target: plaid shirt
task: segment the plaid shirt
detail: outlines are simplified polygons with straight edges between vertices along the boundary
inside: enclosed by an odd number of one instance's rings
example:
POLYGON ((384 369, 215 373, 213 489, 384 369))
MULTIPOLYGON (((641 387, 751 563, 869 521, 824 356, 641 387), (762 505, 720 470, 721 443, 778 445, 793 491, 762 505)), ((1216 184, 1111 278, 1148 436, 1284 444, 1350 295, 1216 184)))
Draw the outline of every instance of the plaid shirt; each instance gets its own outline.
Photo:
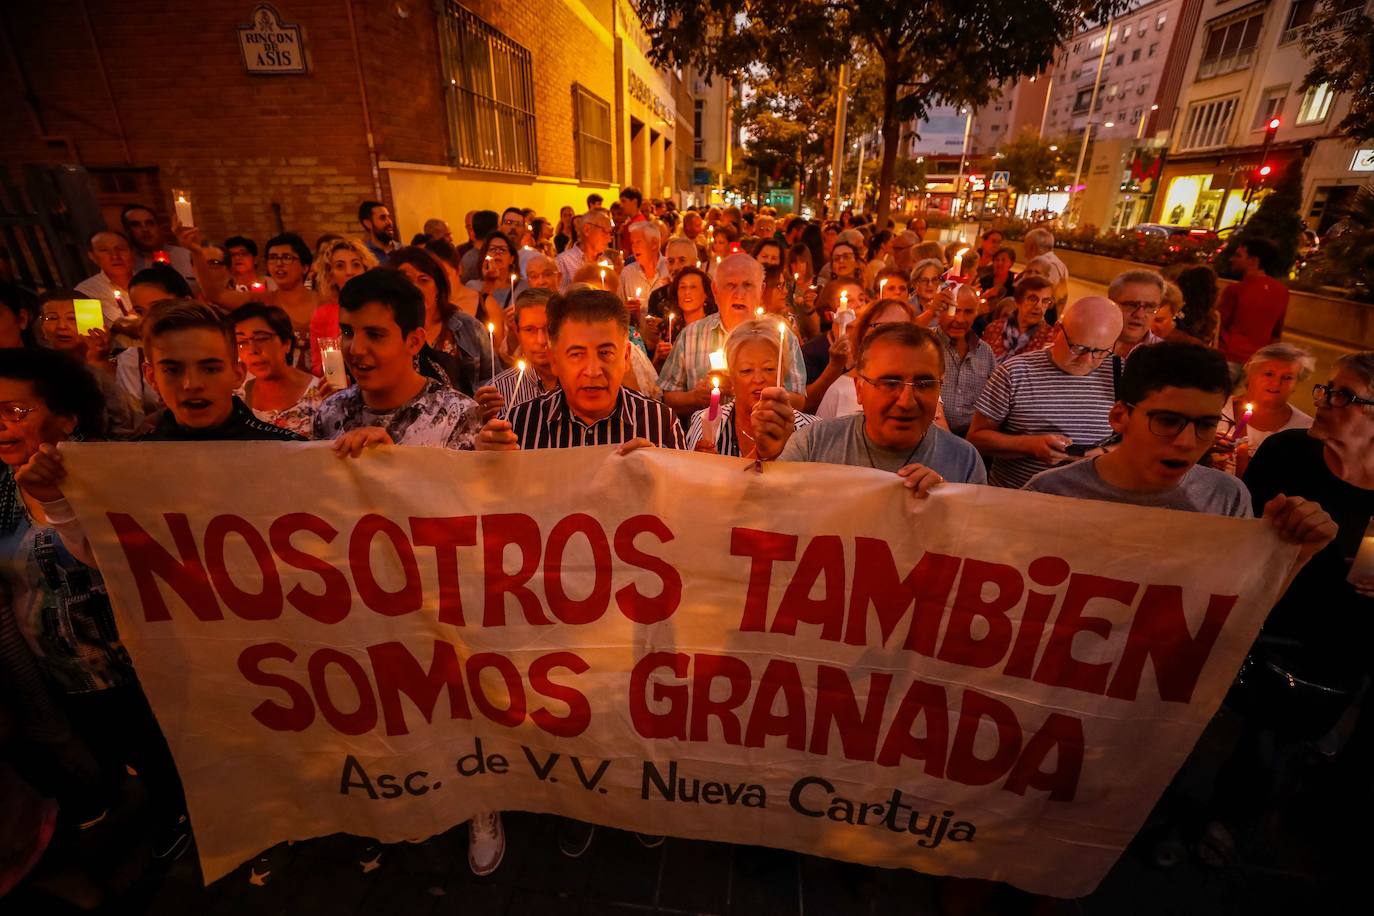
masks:
MULTIPOLYGON (((705 317, 689 325, 677 336, 672 349, 659 374, 660 387, 665 391, 688 391, 694 389, 701 379, 711 374, 709 353, 724 349, 727 334, 722 326, 719 313, 705 317)), ((790 392, 804 394, 806 390, 806 375, 803 354, 796 334, 788 332, 787 336, 789 351, 783 386, 790 392)))
POLYGON ((984 342, 970 335, 969 354, 961 359, 956 342, 937 326, 932 331, 941 343, 944 360, 944 375, 941 388, 941 400, 946 419, 951 430, 961 435, 965 433, 972 420, 975 403, 997 364, 993 350, 984 342))
POLYGON ((509 421, 522 449, 565 448, 623 443, 635 438, 646 438, 658 447, 683 449, 682 431, 671 410, 665 404, 622 386, 619 391, 616 405, 608 416, 590 425, 583 422, 572 413, 561 388, 518 406, 508 413, 509 421))

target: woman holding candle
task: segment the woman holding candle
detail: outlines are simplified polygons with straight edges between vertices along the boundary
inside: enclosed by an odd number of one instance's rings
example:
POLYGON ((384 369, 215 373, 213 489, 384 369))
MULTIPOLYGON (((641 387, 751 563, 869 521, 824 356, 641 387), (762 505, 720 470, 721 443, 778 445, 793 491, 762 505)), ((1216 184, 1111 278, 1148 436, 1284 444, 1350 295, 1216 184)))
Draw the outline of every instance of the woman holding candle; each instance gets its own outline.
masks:
MULTIPOLYGON (((711 407, 702 408, 692 415, 686 442, 689 449, 727 456, 758 457, 757 447, 762 428, 756 428, 756 420, 773 435, 777 435, 779 418, 772 405, 761 397, 764 389, 774 387, 780 372, 780 339, 777 318, 742 321, 731 333, 725 343, 727 369, 722 374, 722 381, 727 379, 734 393, 734 401, 718 405, 714 439, 709 436, 711 407)), ((816 418, 802 413, 794 413, 796 429, 809 425, 816 418)), ((771 458, 770 449, 765 445, 764 454, 771 458)), ((711 403, 719 404, 714 390, 711 403)))
POLYGON ((322 379, 296 367, 292 352, 296 344, 290 319, 282 309, 261 303, 247 303, 230 314, 228 321, 233 328, 240 360, 251 374, 236 394, 259 419, 309 438, 314 414, 320 402, 330 393, 322 379))
POLYGON ((935 258, 927 258, 917 262, 912 269, 911 282, 916 302, 920 310, 917 323, 926 326, 936 317, 940 308, 940 289, 944 279, 946 267, 943 261, 935 258))
POLYGON ((418 355, 419 372, 475 398, 478 389, 504 367, 494 362, 490 347, 498 354, 505 335, 505 321, 490 321, 491 332, 476 319, 451 303, 448 275, 434 256, 422 248, 406 247, 391 253, 387 266, 399 269, 424 295, 426 343, 418 355))
POLYGON ((1265 346, 1256 351, 1245 365, 1243 391, 1227 403, 1223 410, 1223 429, 1232 426, 1231 442, 1235 444, 1234 461, 1218 461, 1217 467, 1242 475, 1248 462, 1263 441, 1274 433, 1289 429, 1306 429, 1313 425, 1313 418, 1290 404, 1289 400, 1298 383, 1310 375, 1315 366, 1315 360, 1305 349, 1288 343, 1280 342, 1265 346))
POLYGON ((340 334, 338 296, 344 284, 350 279, 378 265, 374 256, 360 240, 340 238, 322 245, 315 262, 316 292, 321 301, 310 321, 311 372, 317 376, 323 376, 323 362, 318 341, 322 338, 338 338, 340 334))
POLYGON ((467 282, 466 286, 480 294, 484 302, 489 298, 496 301, 497 309, 487 308, 488 320, 495 320, 495 313, 503 310, 507 304, 513 304, 514 288, 511 281, 515 260, 513 243, 499 230, 491 233, 484 239, 480 251, 481 279, 467 282))

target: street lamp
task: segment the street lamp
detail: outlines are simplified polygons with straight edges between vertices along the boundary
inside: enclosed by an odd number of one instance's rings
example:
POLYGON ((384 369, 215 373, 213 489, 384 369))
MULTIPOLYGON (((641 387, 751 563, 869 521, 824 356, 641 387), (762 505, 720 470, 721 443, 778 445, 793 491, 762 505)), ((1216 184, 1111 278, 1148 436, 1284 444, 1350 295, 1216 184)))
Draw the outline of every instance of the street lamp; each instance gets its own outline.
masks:
POLYGON ((954 190, 954 198, 951 205, 951 213, 958 202, 958 197, 963 183, 971 131, 972 117, 967 107, 960 109, 960 113, 966 116, 966 123, 958 178, 954 190))

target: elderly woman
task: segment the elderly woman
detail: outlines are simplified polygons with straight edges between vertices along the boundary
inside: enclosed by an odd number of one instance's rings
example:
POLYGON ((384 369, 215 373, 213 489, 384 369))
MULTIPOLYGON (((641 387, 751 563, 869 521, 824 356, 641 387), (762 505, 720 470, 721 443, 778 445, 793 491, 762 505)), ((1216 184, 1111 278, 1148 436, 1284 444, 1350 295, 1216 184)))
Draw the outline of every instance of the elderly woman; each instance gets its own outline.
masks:
POLYGON ((0 572, 10 597, 8 607, 68 720, 98 760, 112 796, 132 766, 149 797, 154 855, 165 859, 185 850, 190 838, 177 769, 119 636, 106 587, 59 485, 62 476, 56 444, 101 435, 103 400, 94 380, 62 354, 42 349, 10 349, 0 353, 0 553, 0 572))
POLYGON ((1299 382, 1308 377, 1315 367, 1315 359, 1305 349, 1285 342, 1279 342, 1259 348, 1244 366, 1244 391, 1223 408, 1223 427, 1240 419, 1248 407, 1252 411, 1244 432, 1251 457, 1264 440, 1272 434, 1286 429, 1306 429, 1312 426, 1313 418, 1290 404, 1289 399, 1299 382))
MULTIPOLYGON (((750 457, 757 456, 753 420, 755 408, 759 403, 763 389, 775 386, 779 375, 779 360, 787 357, 779 352, 779 336, 775 319, 742 321, 731 333, 724 344, 728 367, 726 373, 733 388, 734 401, 720 406, 719 424, 714 441, 704 436, 709 408, 700 409, 692 415, 686 442, 687 448, 727 456, 750 457)), ((798 411, 794 414, 796 429, 809 425, 816 418, 798 411)))
MULTIPOLYGON (((105 427, 109 437, 123 439, 133 436, 142 415, 134 402, 119 386, 108 358, 109 337, 103 328, 92 328, 82 335, 77 326, 75 300, 82 295, 71 289, 53 288, 39 299, 38 339, 44 346, 61 353, 84 366, 99 388, 105 403, 105 427)), ((80 371, 75 364, 71 370, 80 371)))
POLYGON ((292 356, 296 344, 290 319, 279 307, 254 302, 240 306, 231 313, 228 320, 233 327, 240 360, 250 374, 237 394, 259 419, 309 438, 316 409, 329 391, 323 379, 296 367, 292 356))
POLYGON ((1274 762, 1294 760, 1298 754, 1319 754, 1324 772, 1369 773, 1369 743, 1348 740, 1370 671, 1369 646, 1374 640, 1374 572, 1367 566, 1353 566, 1374 512, 1374 352, 1366 351, 1340 357, 1328 382, 1314 387, 1316 415, 1310 429, 1275 432, 1256 453, 1244 477, 1257 513, 1279 494, 1309 500, 1328 512, 1338 527, 1336 537, 1297 571, 1267 619, 1228 704, 1243 714, 1243 730, 1235 751, 1218 773, 1211 822, 1197 851, 1210 860, 1224 862, 1235 852, 1231 830, 1271 808, 1276 783, 1274 762))
POLYGON ((912 269, 911 284, 916 303, 921 311, 916 323, 927 325, 936 316, 940 306, 938 302, 941 284, 946 269, 944 261, 933 258, 927 258, 917 262, 912 269))

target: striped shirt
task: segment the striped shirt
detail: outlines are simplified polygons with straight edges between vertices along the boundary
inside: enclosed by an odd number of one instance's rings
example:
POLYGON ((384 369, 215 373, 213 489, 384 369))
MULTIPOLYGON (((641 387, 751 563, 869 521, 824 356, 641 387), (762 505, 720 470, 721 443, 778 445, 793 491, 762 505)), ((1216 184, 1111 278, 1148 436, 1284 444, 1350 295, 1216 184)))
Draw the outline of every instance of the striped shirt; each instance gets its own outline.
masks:
MULTIPOLYGON (((975 405, 977 413, 999 424, 999 432, 1010 435, 1063 435, 1079 446, 1091 446, 1112 433, 1107 416, 1115 401, 1112 358, 1105 359, 1091 374, 1076 377, 1063 371, 1052 361, 1049 349, 1016 356, 996 367, 975 405)), ((995 458, 988 482, 995 486, 1022 488, 1034 475, 1055 466, 1035 458, 1025 456, 1012 459, 995 458)))
POLYGON ((968 355, 961 358, 955 341, 937 326, 931 329, 941 344, 944 363, 944 374, 941 387, 941 400, 949 429, 959 435, 965 434, 971 422, 976 402, 997 365, 994 353, 987 344, 970 335, 968 355))
POLYGON ((661 402, 622 386, 619 390, 616 405, 608 416, 590 425, 583 422, 572 413, 560 388, 518 406, 507 414, 521 449, 565 448, 623 443, 635 438, 646 438, 656 446, 683 449, 682 432, 670 408, 661 402))
POLYGON ((495 376, 491 383, 501 395, 508 411, 518 405, 547 393, 538 372, 527 367, 522 374, 518 368, 507 369, 495 376))
MULTIPOLYGON (((701 379, 711 374, 709 353, 719 350, 723 351, 728 334, 722 326, 719 314, 705 316, 689 325, 678 335, 659 375, 660 387, 665 391, 688 391, 694 389, 701 379)), ((803 354, 796 334, 788 332, 787 337, 789 349, 784 376, 784 387, 790 392, 805 394, 806 374, 803 354)))
MULTIPOLYGON (((733 401, 721 407, 715 446, 717 453, 723 456, 741 457, 733 414, 735 405, 733 401)), ((686 449, 693 449, 702 438, 708 409, 704 408, 693 413, 686 439, 686 449)), ((802 429, 815 422, 818 417, 795 410, 795 429, 802 429)))

